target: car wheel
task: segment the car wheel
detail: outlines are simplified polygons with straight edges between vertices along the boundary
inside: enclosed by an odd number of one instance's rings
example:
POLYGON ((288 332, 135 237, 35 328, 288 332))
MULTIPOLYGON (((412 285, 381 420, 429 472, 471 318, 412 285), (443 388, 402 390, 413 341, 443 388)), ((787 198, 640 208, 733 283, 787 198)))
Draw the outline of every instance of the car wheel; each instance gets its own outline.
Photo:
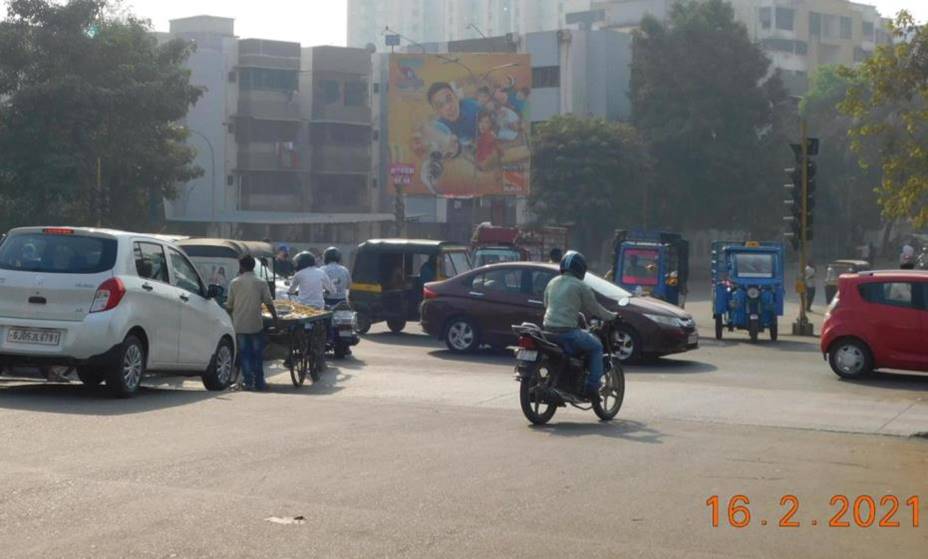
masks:
POLYGON ((828 361, 833 371, 842 378, 854 379, 868 376, 872 372, 873 364, 872 358, 869 348, 861 342, 853 339, 846 339, 835 342, 830 348, 828 354, 828 361))
POLYGON ((459 353, 467 353, 475 351, 479 345, 479 334, 477 329, 472 320, 464 317, 450 319, 446 327, 444 338, 447 346, 452 352, 459 353))
POLYGON ((400 319, 389 319, 387 322, 388 327, 392 333, 397 334, 401 333, 404 329, 406 325, 406 320, 400 319))
POLYGON ((146 355, 143 343, 135 334, 129 334, 118 349, 116 358, 104 375, 107 387, 116 397, 126 398, 133 396, 137 391, 145 372, 146 355))
POLYGON ((84 385, 91 386, 99 386, 104 380, 104 374, 99 370, 95 368, 83 367, 77 367, 77 376, 84 385))
POLYGON ((357 329, 360 334, 367 334, 370 330, 372 326, 372 321, 370 316, 366 313, 358 312, 356 316, 357 322, 357 329))
POLYGON ((206 389, 212 391, 218 391, 226 389, 232 383, 235 370, 234 348, 230 340, 224 338, 219 344, 210 362, 208 369, 203 375, 202 380, 206 389))
POLYGON ((626 326, 619 326, 614 330, 613 339, 613 349, 615 354, 622 363, 628 364, 640 362, 642 357, 640 337, 635 330, 626 326))

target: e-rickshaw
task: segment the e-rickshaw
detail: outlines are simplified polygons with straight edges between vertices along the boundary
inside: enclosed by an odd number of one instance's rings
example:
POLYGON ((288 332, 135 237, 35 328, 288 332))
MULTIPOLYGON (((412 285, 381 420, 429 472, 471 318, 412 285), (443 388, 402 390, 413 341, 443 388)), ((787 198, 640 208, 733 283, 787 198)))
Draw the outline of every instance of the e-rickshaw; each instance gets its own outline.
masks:
POLYGON ((716 339, 721 340, 725 327, 730 331, 737 329, 748 330, 751 342, 756 342, 760 333, 767 329, 772 341, 776 341, 778 336, 778 318, 784 313, 784 247, 782 243, 749 241, 745 242, 713 241, 712 246, 711 275, 713 287, 712 296, 716 339))
POLYGON ((392 332, 399 333, 404 329, 407 321, 419 321, 419 306, 422 300, 423 284, 448 279, 471 269, 472 265, 467 247, 461 244, 443 241, 403 239, 374 239, 360 244, 355 254, 352 272, 352 283, 349 293, 349 302, 357 313, 358 331, 363 334, 368 332, 373 324, 385 321, 392 332))
POLYGON ((223 288, 223 295, 216 300, 224 305, 230 282, 239 274, 239 260, 249 254, 256 259, 255 275, 267 282, 272 296, 276 293, 275 285, 276 277, 273 268, 274 249, 272 245, 264 242, 211 238, 195 238, 176 241, 175 244, 185 252, 196 267, 202 278, 208 285, 217 285, 223 288))
POLYGON ((684 307, 687 291, 689 244, 680 234, 654 231, 632 231, 620 230, 615 233, 612 276, 616 284, 631 292, 641 295, 649 295, 679 306, 684 307))

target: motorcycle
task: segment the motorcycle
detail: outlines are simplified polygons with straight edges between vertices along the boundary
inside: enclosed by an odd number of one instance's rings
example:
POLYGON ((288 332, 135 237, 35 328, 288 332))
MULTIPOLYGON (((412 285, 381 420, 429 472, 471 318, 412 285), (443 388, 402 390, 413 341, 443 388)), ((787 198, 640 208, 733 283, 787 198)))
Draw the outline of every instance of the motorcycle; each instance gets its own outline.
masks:
POLYGON ((332 318, 329 324, 326 351, 332 353, 336 359, 342 359, 351 353, 350 348, 359 343, 357 312, 352 310, 346 299, 335 302, 327 302, 326 310, 332 311, 332 318))
POLYGON ((622 407, 625 391, 625 377, 620 361, 613 348, 614 331, 621 318, 606 322, 596 321, 586 329, 601 340, 604 350, 604 375, 598 398, 589 403, 580 396, 588 375, 587 363, 577 353, 554 342, 552 334, 544 332, 539 326, 529 323, 513 326, 513 331, 519 336, 515 379, 520 383, 520 401, 523 414, 532 424, 541 425, 551 420, 558 408, 570 405, 583 410, 592 409, 601 420, 606 421, 613 419, 622 407))

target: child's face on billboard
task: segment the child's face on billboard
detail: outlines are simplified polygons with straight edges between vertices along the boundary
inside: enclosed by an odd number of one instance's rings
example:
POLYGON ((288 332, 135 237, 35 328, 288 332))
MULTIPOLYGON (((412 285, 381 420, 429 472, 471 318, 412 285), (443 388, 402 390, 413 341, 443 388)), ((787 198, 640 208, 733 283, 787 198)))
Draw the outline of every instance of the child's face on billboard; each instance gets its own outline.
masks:
POLYGON ((451 89, 445 88, 435 93, 431 100, 432 107, 440 117, 450 122, 456 122, 460 116, 460 108, 457 97, 451 89))

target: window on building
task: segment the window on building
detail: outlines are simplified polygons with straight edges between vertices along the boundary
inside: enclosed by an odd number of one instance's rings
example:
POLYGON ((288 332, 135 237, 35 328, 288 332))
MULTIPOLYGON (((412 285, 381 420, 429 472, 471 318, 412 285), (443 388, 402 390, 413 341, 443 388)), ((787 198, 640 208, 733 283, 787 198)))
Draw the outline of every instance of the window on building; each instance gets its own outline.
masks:
POLYGON ((837 16, 827 14, 823 14, 822 17, 821 36, 827 38, 836 38, 838 35, 838 28, 837 16))
POLYGON ((758 9, 759 20, 762 29, 770 29, 772 25, 772 7, 762 7, 758 9))
POLYGON ((862 34, 864 39, 872 41, 874 37, 874 22, 862 22, 862 34))
POLYGON ((804 41, 794 41, 794 50, 795 54, 800 55, 806 55, 808 51, 808 43, 804 41))
POLYGON ((792 8, 775 7, 775 20, 776 28, 782 30, 787 30, 792 31, 794 28, 794 18, 795 12, 792 8))
POLYGON ((367 103, 368 92, 367 83, 363 81, 347 81, 344 86, 345 90, 345 100, 344 102, 346 106, 365 106, 367 103))
POLYGON ((821 13, 811 12, 809 14, 809 20, 810 36, 816 37, 820 37, 822 33, 822 18, 821 13))
POLYGON ((532 87, 537 88, 560 87, 560 66, 548 66, 546 67, 535 67, 532 71, 532 87))
POLYGON ((840 19, 840 37, 843 39, 852 39, 852 21, 850 17, 846 17, 842 16, 840 19))
POLYGON ((316 90, 316 94, 321 102, 324 104, 332 104, 338 102, 341 90, 339 82, 335 80, 321 80, 317 83, 316 90))
POLYGON ((263 68, 243 68, 240 72, 240 88, 245 91, 254 90, 279 91, 294 91, 298 89, 297 79, 298 73, 295 71, 263 68))

